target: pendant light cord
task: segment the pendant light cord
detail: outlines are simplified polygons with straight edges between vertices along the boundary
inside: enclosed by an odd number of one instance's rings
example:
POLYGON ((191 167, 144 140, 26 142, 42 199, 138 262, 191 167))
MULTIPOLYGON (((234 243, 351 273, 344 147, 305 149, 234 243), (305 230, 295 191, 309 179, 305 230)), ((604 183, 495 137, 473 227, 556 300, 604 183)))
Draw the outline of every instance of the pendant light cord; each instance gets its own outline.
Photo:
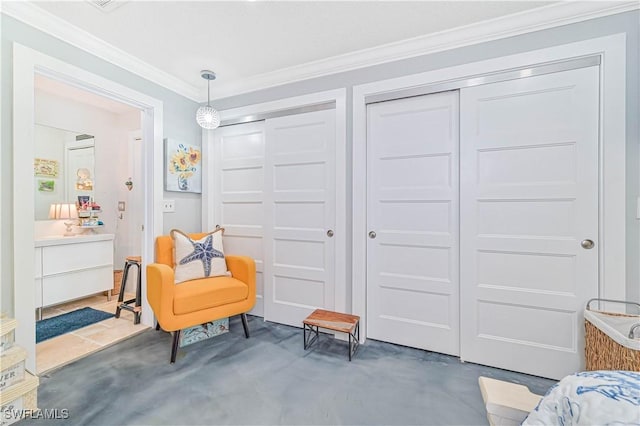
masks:
POLYGON ((207 105, 209 108, 210 104, 210 80, 207 80, 208 84, 208 96, 207 100, 208 98, 207 105))

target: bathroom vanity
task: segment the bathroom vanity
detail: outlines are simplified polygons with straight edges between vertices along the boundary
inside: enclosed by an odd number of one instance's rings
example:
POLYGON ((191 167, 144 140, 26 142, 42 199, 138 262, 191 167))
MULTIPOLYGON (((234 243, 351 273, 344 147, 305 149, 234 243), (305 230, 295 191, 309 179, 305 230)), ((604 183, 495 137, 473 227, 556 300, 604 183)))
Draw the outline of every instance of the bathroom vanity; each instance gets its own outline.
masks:
POLYGON ((113 268, 114 234, 93 234, 68 237, 55 236, 38 238, 35 242, 35 267, 36 307, 41 315, 41 308, 54 305, 113 289, 113 268))

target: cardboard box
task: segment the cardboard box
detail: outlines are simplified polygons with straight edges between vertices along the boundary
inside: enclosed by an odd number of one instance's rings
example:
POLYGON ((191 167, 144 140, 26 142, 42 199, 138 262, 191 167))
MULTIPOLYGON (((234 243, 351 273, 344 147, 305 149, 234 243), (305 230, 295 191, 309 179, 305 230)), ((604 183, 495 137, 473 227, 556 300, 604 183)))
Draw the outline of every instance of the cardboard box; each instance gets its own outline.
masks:
POLYGON ((24 380, 11 386, 0 392, 0 426, 8 426, 37 411, 37 388, 39 384, 39 378, 27 372, 24 380))
POLYGON ((25 378, 25 362, 27 355, 26 350, 18 346, 13 346, 13 347, 3 352, 0 358, 0 392, 4 392, 8 388, 19 382, 23 381, 25 378))
POLYGON ((17 325, 17 321, 15 319, 5 318, 0 318, 0 354, 4 353, 4 352, 12 347, 14 343, 15 337, 15 329, 17 325))

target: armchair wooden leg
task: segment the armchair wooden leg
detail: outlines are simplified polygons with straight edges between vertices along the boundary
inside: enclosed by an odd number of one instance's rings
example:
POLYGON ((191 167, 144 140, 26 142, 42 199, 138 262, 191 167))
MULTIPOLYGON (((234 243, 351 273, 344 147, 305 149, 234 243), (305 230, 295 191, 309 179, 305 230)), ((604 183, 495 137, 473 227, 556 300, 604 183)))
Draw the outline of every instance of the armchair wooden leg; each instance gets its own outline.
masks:
POLYGON ((243 325, 244 331, 246 338, 248 338, 250 337, 249 333, 247 315, 246 317, 246 313, 242 313, 244 314, 241 314, 242 323, 243 325))
POLYGON ((171 364, 175 363, 177 353, 179 345, 181 330, 178 330, 174 332, 172 345, 171 357, 170 362, 171 364))

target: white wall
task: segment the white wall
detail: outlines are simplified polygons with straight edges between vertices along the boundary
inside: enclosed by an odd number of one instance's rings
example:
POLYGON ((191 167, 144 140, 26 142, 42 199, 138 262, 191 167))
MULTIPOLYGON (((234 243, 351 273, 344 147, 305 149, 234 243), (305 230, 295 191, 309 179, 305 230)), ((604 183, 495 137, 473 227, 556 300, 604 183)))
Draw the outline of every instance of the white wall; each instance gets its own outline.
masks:
MULTIPOLYGON (((124 183, 131 174, 132 165, 130 160, 128 139, 130 132, 140 129, 141 121, 140 112, 132 109, 129 113, 117 114, 89 105, 63 98, 41 91, 36 91, 35 110, 36 123, 54 128, 89 134, 95 136, 95 201, 102 207, 100 218, 106 226, 99 232, 116 234, 114 264, 116 269, 121 269, 127 255, 140 255, 141 240, 134 242, 130 233, 129 224, 131 210, 126 210, 121 220, 117 209, 118 201, 124 201, 129 207, 133 196, 141 197, 141 184, 136 185, 137 191, 128 191, 124 183), (136 253, 132 252, 132 247, 135 247, 136 253)), ((36 232, 56 232, 59 227, 54 228, 39 223, 36 232)), ((61 132, 51 128, 46 136, 51 136, 61 132)), ((58 177, 56 185, 62 185, 62 180, 58 177)))
MULTIPOLYGON (((116 215, 117 233, 117 247, 114 259, 115 269, 122 269, 126 256, 140 255, 142 235, 139 228, 134 232, 135 224, 142 221, 143 212, 135 209, 136 203, 142 208, 143 193, 142 195, 143 183, 138 179, 133 179, 132 191, 129 191, 125 184, 129 177, 135 177, 134 169, 141 169, 141 158, 133 158, 130 148, 130 142, 131 132, 139 129, 141 119, 140 112, 134 111, 127 114, 123 114, 117 117, 117 124, 116 128, 118 141, 120 142, 120 159, 114 164, 115 182, 113 189, 116 198, 114 209, 116 215), (125 203, 125 211, 121 212, 117 211, 117 204, 120 200, 125 203)), ((143 141, 139 141, 140 148, 143 141)))
MULTIPOLYGON (((142 235, 141 226, 143 219, 143 183, 140 178, 142 174, 142 140, 132 141, 134 131, 138 129, 141 122, 141 115, 139 111, 118 115, 117 120, 118 139, 122 144, 122 156, 115 166, 117 202, 122 201, 126 204, 124 212, 116 211, 116 222, 117 226, 116 241, 116 248, 114 256, 114 269, 123 270, 126 256, 136 256, 141 254, 142 235), (131 177, 133 185, 130 191, 124 183, 131 177), (131 143, 136 144, 137 154, 132 151, 131 143), (139 173, 136 178, 136 169, 139 173)), ((137 270, 134 268, 128 278, 126 286, 128 292, 135 293, 135 281, 137 270)))

